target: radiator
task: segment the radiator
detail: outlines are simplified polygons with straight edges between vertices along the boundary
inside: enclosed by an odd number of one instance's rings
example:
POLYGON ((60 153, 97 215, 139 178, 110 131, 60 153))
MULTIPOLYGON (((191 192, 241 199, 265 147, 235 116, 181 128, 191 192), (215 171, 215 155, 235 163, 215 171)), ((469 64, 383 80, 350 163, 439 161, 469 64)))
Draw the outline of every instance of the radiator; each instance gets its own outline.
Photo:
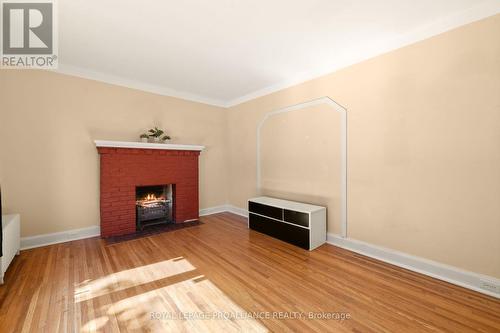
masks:
POLYGON ((19 254, 20 248, 20 216, 17 214, 13 215, 3 215, 2 218, 3 242, 2 243, 3 251, 3 255, 0 259, 1 269, 0 284, 3 284, 4 280, 4 275, 15 256, 19 254))

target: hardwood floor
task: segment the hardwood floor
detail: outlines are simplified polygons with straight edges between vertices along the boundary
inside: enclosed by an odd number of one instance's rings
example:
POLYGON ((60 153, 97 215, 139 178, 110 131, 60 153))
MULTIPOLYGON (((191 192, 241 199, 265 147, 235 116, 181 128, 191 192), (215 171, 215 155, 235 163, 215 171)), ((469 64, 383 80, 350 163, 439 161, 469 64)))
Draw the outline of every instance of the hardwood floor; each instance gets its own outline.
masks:
POLYGON ((110 245, 98 238, 70 242, 21 252, 7 273, 5 286, 0 287, 0 332, 53 332, 100 331, 104 332, 181 331, 220 332, 224 331, 375 332, 500 332, 500 301, 496 299, 362 256, 327 244, 309 252, 247 229, 245 219, 228 213, 202 217, 201 225, 110 245), (310 315, 343 316, 348 319, 309 319, 310 315))

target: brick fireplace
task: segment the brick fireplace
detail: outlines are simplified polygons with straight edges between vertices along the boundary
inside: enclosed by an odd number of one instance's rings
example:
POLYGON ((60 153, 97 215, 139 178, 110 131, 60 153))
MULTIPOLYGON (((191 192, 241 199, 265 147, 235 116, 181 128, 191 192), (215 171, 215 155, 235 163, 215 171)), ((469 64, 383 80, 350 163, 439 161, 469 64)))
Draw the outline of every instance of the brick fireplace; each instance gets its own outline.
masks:
POLYGON ((137 189, 150 186, 158 186, 169 184, 175 189, 172 200, 172 217, 173 223, 180 223, 195 220, 199 218, 198 163, 198 158, 203 146, 160 144, 102 141, 95 141, 100 157, 100 197, 101 237, 107 237, 135 233, 137 229, 136 202, 137 189))

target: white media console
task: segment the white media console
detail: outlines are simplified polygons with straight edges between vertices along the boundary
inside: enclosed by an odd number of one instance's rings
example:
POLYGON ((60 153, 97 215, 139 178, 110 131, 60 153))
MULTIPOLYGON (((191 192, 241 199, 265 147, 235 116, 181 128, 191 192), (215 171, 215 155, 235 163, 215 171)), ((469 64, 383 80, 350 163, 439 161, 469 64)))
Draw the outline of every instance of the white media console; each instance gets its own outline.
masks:
POLYGON ((259 197, 248 200, 248 205, 249 217, 248 221, 250 229, 263 233, 308 250, 312 250, 326 242, 326 207, 267 197, 259 197))
POLYGON ((3 255, 0 259, 1 272, 0 279, 0 284, 4 284, 4 275, 15 256, 19 254, 20 248, 20 217, 17 213, 12 215, 2 215, 2 228, 3 232, 2 251, 3 255))

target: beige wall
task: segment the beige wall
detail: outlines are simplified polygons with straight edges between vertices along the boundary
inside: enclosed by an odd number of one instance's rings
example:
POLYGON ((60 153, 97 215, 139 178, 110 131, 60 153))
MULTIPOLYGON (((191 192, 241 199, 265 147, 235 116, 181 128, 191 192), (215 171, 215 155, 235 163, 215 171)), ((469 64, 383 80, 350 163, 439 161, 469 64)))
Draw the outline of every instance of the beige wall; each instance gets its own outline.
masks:
MULTIPOLYGON (((500 149, 500 14, 350 67, 337 72, 231 108, 228 117, 230 172, 229 203, 244 208, 248 197, 256 196, 256 126, 265 114, 276 109, 327 95, 348 109, 348 237, 500 278, 500 149)), ((330 121, 317 121, 315 129, 302 127, 309 134, 338 135, 330 129, 330 121)), ((335 199, 336 191, 325 198, 312 198, 308 189, 301 193, 293 193, 294 198, 319 203, 335 199)), ((273 189, 287 194, 295 186, 293 178, 288 178, 273 189)), ((306 163, 323 163, 321 156, 312 161, 294 156, 295 169, 306 168, 306 163)), ((282 145, 286 155, 301 154, 291 145, 282 145)), ((337 227, 329 221, 329 232, 338 233, 337 227)), ((294 124, 291 130, 300 129, 301 125, 294 124)), ((278 163, 269 159, 262 163, 278 163)), ((329 205, 330 210, 335 210, 335 205, 329 205)))
POLYGON ((7 212, 17 212, 22 214, 22 237, 86 227, 99 224, 99 159, 93 140, 97 139, 120 140, 137 140, 139 134, 153 125, 163 126, 172 136, 174 142, 206 145, 206 149, 200 156, 200 208, 208 208, 226 203, 227 166, 226 145, 226 113, 224 109, 143 92, 84 79, 47 72, 36 71, 1 70, 0 75, 0 160, 3 165, 3 180, 4 200, 7 212))
POLYGON ((341 115, 331 106, 323 104, 303 108, 285 113, 279 113, 268 118, 262 125, 260 135, 261 153, 261 183, 260 194, 275 197, 299 201, 312 202, 328 207, 328 228, 330 232, 341 233, 341 142, 340 138, 341 126, 341 115))
MULTIPOLYGON (((334 73, 234 107, 228 110, 48 72, 16 71, 0 70, 0 172, 7 211, 22 213, 22 235, 27 236, 98 225, 98 156, 92 141, 96 139, 134 140, 143 129, 155 124, 165 127, 177 142, 207 145, 207 150, 202 153, 200 186, 201 208, 213 207, 227 202, 245 209, 247 199, 256 195, 256 126, 264 115, 273 110, 327 95, 348 109, 348 236, 357 239, 495 277, 500 277, 500 41, 500 14, 493 17, 395 51, 334 73)), ((329 232, 339 233, 338 213, 337 156, 338 130, 330 125, 336 121, 330 113, 320 112, 310 118, 307 111, 277 117, 264 128, 263 192, 329 206, 329 232), (271 155, 273 147, 277 147, 281 158, 290 158, 292 165, 275 161, 271 155), (329 152, 308 150, 313 145, 329 152), (290 134, 290 143, 282 138, 290 134)))

